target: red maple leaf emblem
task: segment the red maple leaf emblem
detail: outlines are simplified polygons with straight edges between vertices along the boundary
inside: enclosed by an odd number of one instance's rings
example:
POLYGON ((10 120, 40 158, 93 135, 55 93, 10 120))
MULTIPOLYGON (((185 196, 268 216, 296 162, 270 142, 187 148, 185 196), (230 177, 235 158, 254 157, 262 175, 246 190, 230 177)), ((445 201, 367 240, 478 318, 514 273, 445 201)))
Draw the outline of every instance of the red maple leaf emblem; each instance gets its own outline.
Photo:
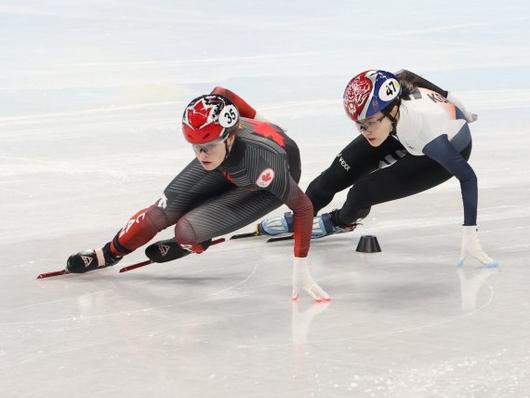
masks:
POLYGON ((271 173, 267 173, 267 174, 262 175, 262 180, 265 182, 267 182, 271 180, 272 178, 271 173))
POLYGON ((250 119, 246 119, 246 122, 253 127, 254 133, 263 137, 269 138, 270 139, 285 149, 285 141, 284 136, 269 124, 264 122, 260 122, 255 120, 250 119))
POLYGON ((190 125, 195 128, 199 128, 203 126, 208 120, 208 116, 212 109, 210 108, 206 108, 202 100, 196 103, 193 107, 188 109, 187 114, 187 118, 190 125))

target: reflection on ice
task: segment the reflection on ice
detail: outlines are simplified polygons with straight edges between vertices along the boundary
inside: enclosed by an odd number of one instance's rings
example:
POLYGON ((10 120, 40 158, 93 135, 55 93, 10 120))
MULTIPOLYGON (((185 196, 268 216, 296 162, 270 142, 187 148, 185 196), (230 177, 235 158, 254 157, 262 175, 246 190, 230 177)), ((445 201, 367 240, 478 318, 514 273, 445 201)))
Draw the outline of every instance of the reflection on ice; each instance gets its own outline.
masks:
POLYGON ((465 271, 463 267, 457 267, 457 273, 460 283, 461 299, 462 311, 470 311, 477 308, 477 298, 480 290, 486 280, 491 276, 499 272, 499 268, 482 267, 477 270, 465 271))
POLYGON ((292 304, 292 320, 291 324, 293 345, 302 345, 306 343, 309 329, 315 317, 324 312, 331 305, 331 301, 326 301, 314 303, 308 308, 302 311, 301 312, 299 303, 296 299, 292 304))
MULTIPOLYGON (((416 398, 527 397, 530 390, 530 270, 528 266, 530 226, 528 156, 530 145, 530 51, 527 1, 478 2, 395 1, 355 2, 277 1, 260 2, 88 1, 3 0, 0 6, 0 204, 2 219, 0 226, 0 384, 1 398, 65 397, 192 398, 215 397, 416 398), (304 189, 355 135, 341 105, 344 86, 354 72, 370 68, 411 69, 453 89, 479 120, 473 124, 472 166, 480 180, 479 218, 482 244, 494 258, 502 259, 503 270, 480 268, 452 268, 458 256, 462 204, 456 179, 428 192, 374 207, 362 231, 377 235, 384 250, 379 255, 355 253, 356 236, 333 237, 311 244, 311 274, 333 298, 333 303, 289 302, 292 249, 289 245, 270 246, 258 240, 221 245, 199 256, 122 275, 110 269, 82 277, 71 276, 35 281, 36 274, 61 267, 72 250, 92 246, 111 236, 129 214, 158 198, 161 190, 194 156, 179 132, 178 121, 185 103, 217 85, 235 89, 281 126, 299 143, 303 162, 301 184, 304 189)), ((342 191, 328 207, 341 204, 348 191, 342 191)))

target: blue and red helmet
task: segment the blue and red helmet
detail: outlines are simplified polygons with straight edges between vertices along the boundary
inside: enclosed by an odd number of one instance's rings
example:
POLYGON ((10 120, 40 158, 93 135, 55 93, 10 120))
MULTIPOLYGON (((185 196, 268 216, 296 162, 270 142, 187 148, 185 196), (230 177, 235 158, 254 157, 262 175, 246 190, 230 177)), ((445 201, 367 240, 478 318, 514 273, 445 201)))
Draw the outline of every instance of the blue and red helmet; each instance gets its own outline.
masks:
POLYGON ((344 92, 343 99, 344 107, 349 117, 354 121, 363 120, 377 113, 382 111, 395 103, 401 97, 401 86, 396 76, 392 73, 380 70, 368 70, 357 75, 348 83, 344 92))
POLYGON ((187 141, 193 144, 203 144, 218 139, 223 140, 227 138, 230 132, 239 123, 239 112, 236 106, 227 98, 223 96, 215 94, 198 96, 188 104, 184 111, 182 123, 182 131, 184 136, 187 141))

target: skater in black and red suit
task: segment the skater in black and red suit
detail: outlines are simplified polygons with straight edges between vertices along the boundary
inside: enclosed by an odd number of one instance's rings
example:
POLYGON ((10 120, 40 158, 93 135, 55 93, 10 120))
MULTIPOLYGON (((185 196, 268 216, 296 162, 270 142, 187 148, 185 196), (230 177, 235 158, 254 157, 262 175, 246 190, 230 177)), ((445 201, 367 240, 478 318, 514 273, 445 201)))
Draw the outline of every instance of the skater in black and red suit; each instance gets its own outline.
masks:
POLYGON ((123 257, 153 239, 157 233, 170 226, 174 227, 174 238, 152 244, 146 250, 147 256, 155 262, 162 262, 181 257, 191 252, 200 253, 207 249, 214 237, 232 232, 259 219, 282 204, 286 204, 293 212, 292 223, 294 231, 293 288, 292 298, 297 298, 302 288, 317 300, 328 300, 329 296, 311 277, 308 269, 307 260, 311 236, 313 209, 311 202, 298 185, 301 173, 300 156, 296 143, 279 127, 256 116, 256 111, 236 94, 224 88, 216 87, 211 94, 195 98, 186 108, 183 115, 182 130, 185 138, 193 147, 195 158, 167 186, 161 198, 152 205, 135 213, 117 235, 101 248, 81 252, 68 257, 66 271, 74 273, 80 273, 116 264, 123 257))

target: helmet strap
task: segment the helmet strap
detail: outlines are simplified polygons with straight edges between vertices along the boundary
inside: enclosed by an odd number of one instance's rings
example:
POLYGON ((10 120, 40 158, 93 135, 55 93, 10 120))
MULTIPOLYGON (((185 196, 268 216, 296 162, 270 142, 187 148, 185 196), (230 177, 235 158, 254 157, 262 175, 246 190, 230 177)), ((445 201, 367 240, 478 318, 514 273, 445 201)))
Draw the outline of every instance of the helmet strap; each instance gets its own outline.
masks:
POLYGON ((385 116, 391 121, 392 125, 392 129, 390 133, 395 135, 396 133, 397 124, 399 120, 400 115, 400 111, 401 99, 397 99, 394 104, 390 106, 385 109, 390 109, 386 112, 384 112, 385 116), (391 115, 392 110, 397 106, 397 112, 395 116, 391 115))
POLYGON ((235 136, 235 134, 231 133, 230 133, 224 142, 225 146, 225 156, 223 160, 223 162, 229 157, 231 150, 235 142, 236 137, 235 136), (233 136, 234 138, 233 142, 232 140, 232 145, 229 146, 228 142, 231 136, 233 136))
POLYGON ((225 142, 225 156, 223 160, 223 161, 227 159, 230 153, 230 149, 231 149, 228 144, 228 138, 225 142))

